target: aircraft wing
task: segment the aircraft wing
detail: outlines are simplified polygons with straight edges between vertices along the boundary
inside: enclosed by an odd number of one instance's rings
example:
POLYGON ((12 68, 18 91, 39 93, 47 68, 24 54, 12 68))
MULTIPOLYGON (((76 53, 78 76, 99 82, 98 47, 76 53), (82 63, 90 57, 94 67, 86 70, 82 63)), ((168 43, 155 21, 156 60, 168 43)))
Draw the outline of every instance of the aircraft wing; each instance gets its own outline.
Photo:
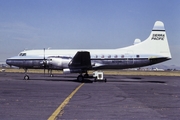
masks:
POLYGON ((68 66, 69 66, 69 69, 73 70, 71 69, 77 70, 86 71, 92 68, 90 56, 90 53, 86 51, 78 51, 71 61, 68 66))

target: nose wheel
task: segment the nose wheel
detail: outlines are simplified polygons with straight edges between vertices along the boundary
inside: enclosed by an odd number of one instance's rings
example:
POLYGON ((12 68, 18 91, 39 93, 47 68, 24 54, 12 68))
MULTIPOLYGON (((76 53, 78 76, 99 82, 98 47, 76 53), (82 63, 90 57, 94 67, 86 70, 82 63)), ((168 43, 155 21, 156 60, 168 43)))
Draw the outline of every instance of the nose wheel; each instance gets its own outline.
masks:
POLYGON ((25 73, 24 80, 29 80, 29 76, 27 74, 27 68, 23 69, 25 70, 25 73))
POLYGON ((24 78, 24 80, 29 80, 29 76, 27 75, 25 75, 24 78))

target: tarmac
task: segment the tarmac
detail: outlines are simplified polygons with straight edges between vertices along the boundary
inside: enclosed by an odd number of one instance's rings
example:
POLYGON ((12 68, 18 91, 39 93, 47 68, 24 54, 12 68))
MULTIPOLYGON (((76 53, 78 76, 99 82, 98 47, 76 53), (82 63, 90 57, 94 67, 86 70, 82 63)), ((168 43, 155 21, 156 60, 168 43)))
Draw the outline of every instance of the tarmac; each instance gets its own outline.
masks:
POLYGON ((108 119, 139 120, 180 120, 180 77, 156 76, 127 76, 105 75, 107 82, 94 82, 88 79, 83 83, 79 82, 75 79, 77 75, 72 74, 64 75, 58 74, 53 77, 49 77, 48 75, 40 74, 30 74, 30 80, 23 80, 24 74, 22 73, 4 73, 0 72, 0 119, 3 120, 43 120, 50 119, 48 120, 57 119, 57 120, 64 119, 108 119))

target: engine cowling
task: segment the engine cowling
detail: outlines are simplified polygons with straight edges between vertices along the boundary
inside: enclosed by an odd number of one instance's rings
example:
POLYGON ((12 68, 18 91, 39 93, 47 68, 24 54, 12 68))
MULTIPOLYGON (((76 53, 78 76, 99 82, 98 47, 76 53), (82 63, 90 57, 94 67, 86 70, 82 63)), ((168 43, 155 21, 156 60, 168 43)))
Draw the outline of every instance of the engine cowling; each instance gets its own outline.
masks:
POLYGON ((63 69, 63 74, 70 74, 71 72, 71 70, 67 68, 65 69, 63 69))
POLYGON ((71 59, 57 58, 49 58, 47 59, 48 63, 47 61, 49 67, 52 67, 55 68, 53 67, 58 68, 64 69, 62 68, 67 68, 69 63, 71 60, 71 59))
POLYGON ((74 73, 79 73, 84 72, 80 69, 72 69, 66 68, 64 69, 63 70, 64 75, 65 74, 74 73))

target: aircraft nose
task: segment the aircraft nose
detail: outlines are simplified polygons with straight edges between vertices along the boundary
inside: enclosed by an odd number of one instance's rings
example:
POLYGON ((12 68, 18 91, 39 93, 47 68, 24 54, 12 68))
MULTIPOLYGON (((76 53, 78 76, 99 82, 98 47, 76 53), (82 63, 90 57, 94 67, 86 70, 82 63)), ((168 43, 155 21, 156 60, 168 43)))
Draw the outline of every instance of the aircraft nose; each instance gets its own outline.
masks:
POLYGON ((5 64, 12 65, 12 63, 11 59, 7 59, 6 62, 7 63, 5 64))

